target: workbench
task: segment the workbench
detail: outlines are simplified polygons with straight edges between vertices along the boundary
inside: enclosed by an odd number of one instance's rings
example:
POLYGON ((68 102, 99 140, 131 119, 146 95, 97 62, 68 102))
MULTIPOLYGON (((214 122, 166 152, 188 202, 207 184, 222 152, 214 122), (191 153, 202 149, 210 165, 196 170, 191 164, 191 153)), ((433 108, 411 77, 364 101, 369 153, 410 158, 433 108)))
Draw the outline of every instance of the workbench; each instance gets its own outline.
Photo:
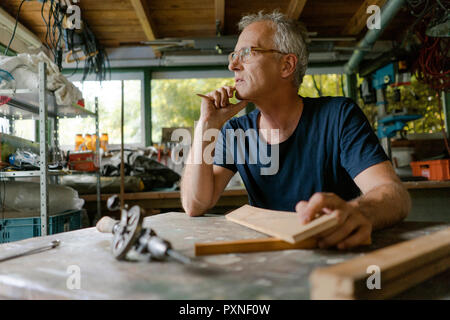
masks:
MULTIPOLYGON (((441 221, 450 222, 450 207, 449 203, 450 195, 450 181, 409 181, 403 183, 411 195, 412 201, 412 210, 407 219, 413 221, 441 221)), ((149 214, 162 212, 179 211, 183 210, 181 203, 179 191, 155 191, 151 192, 125 193, 124 198, 128 206, 138 205, 145 209, 149 214)), ((215 207, 208 212, 212 213, 225 213, 248 203, 248 194, 244 188, 234 188, 224 190, 215 207)), ((93 216, 96 211, 96 204, 97 198, 95 194, 86 194, 79 197, 85 200, 85 208, 93 216)), ((102 194, 101 198, 102 208, 102 215, 112 215, 106 208, 106 200, 113 194, 102 194)), ((120 213, 116 213, 117 218, 120 213)))
MULTIPOLYGON (((309 276, 314 268, 334 264, 392 244, 422 236, 450 226, 450 224, 429 222, 407 222, 373 233, 373 245, 349 251, 325 250, 292 250, 239 254, 228 254, 198 257, 195 266, 186 266, 172 261, 156 262, 128 262, 115 260, 111 252, 112 234, 99 233, 95 228, 90 228, 0 245, 0 257, 59 239, 62 243, 58 248, 0 263, 0 293, 4 298, 33 299, 244 299, 309 299, 309 276), (80 289, 67 289, 67 281, 70 275, 70 266, 80 267, 80 289)), ((193 218, 177 211, 146 217, 143 224, 150 224, 159 236, 170 241, 174 248, 189 256, 194 257, 194 243, 259 238, 267 236, 227 220, 223 215, 209 215, 193 218)), ((395 298, 450 299, 450 270, 441 274, 403 293, 395 298)))

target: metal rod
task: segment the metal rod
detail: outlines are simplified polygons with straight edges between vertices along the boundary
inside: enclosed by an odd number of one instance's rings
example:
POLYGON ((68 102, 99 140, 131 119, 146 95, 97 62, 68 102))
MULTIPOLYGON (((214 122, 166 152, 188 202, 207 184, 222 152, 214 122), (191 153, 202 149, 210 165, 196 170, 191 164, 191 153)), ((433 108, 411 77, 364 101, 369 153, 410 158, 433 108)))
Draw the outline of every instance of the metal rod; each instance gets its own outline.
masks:
POLYGON ((122 79, 121 84, 121 166, 120 173, 121 177, 120 188, 120 207, 122 211, 124 207, 124 82, 122 79))
POLYGON ((9 256, 8 257, 0 258, 0 262, 2 262, 14 259, 20 257, 24 256, 41 252, 47 250, 52 249, 59 246, 60 245, 60 241, 58 240, 53 240, 50 244, 40 247, 32 249, 31 249, 27 251, 9 256))
MULTIPOLYGON (((380 29, 372 29, 368 31, 363 39, 359 43, 357 46, 359 48, 363 48, 372 47, 375 42, 383 32, 388 25, 392 19, 405 3, 405 0, 389 0, 383 7, 381 10, 380 19, 380 29)), ((345 73, 350 74, 355 73, 360 63, 363 59, 366 51, 360 49, 356 49, 351 57, 344 67, 345 73)))
POLYGON ((48 113, 46 85, 46 64, 40 61, 39 66, 39 128, 40 132, 39 136, 40 144, 40 206, 41 228, 41 236, 46 236, 48 232, 47 228, 48 226, 49 198, 48 200, 48 196, 48 146, 47 142, 48 132, 48 113))
POLYGON ((95 115, 96 137, 97 135, 96 144, 96 157, 98 165, 98 169, 96 174, 97 178, 97 189, 96 187, 97 195, 97 217, 94 219, 96 223, 100 218, 101 220, 101 180, 100 171, 101 167, 100 148, 99 122, 98 107, 98 97, 95 97, 95 115))
POLYGON ((168 255, 175 260, 184 264, 191 264, 192 262, 192 260, 188 257, 184 255, 179 252, 172 249, 168 249, 167 251, 167 255, 168 255))

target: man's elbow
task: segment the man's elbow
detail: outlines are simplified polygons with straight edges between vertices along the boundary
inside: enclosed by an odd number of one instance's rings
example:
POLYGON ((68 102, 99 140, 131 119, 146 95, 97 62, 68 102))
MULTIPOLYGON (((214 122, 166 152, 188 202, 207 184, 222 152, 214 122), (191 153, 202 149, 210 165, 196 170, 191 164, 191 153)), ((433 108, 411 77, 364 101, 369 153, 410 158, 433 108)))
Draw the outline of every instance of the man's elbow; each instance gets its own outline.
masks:
POLYGON ((410 212, 411 212, 412 208, 412 202, 411 197, 409 193, 405 187, 405 197, 404 201, 405 205, 404 204, 404 209, 401 216, 403 221, 405 219, 406 219, 410 212))
POLYGON ((412 204, 411 197, 408 191, 404 186, 405 185, 400 184, 399 187, 402 190, 401 195, 401 199, 402 199, 401 203, 402 203, 399 214, 401 220, 402 220, 406 219, 409 214, 410 213, 412 208, 412 204))
POLYGON ((209 208, 208 206, 196 204, 195 201, 191 200, 185 200, 181 202, 185 213, 191 217, 195 217, 203 215, 209 208))

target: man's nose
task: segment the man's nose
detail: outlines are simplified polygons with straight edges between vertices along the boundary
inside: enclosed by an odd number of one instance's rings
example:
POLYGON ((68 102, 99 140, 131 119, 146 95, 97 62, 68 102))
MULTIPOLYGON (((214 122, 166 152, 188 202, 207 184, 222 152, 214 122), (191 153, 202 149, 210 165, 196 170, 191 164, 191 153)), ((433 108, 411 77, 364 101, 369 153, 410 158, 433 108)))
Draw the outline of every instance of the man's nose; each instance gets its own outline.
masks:
POLYGON ((230 61, 228 65, 228 69, 231 71, 241 70, 242 69, 242 65, 240 61, 239 57, 234 58, 236 59, 230 61))

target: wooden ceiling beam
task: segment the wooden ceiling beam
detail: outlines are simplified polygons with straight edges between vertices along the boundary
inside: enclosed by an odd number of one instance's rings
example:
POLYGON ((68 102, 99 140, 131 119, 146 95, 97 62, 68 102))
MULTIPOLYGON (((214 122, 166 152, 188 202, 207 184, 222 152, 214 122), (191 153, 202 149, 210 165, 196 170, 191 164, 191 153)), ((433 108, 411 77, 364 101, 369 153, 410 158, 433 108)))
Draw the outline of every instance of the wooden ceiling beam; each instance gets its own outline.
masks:
POLYGON ((369 15, 367 11, 368 6, 373 5, 378 5, 381 9, 387 1, 385 0, 365 0, 363 4, 358 8, 356 12, 348 22, 341 32, 342 35, 359 35, 360 33, 366 26, 369 15))
MULTIPOLYGON (((154 24, 151 18, 150 11, 148 4, 146 0, 130 0, 136 14, 148 41, 156 40, 156 36, 154 24)), ((153 51, 156 57, 160 57, 161 55, 160 51, 158 51, 156 47, 152 46, 153 51)))
POLYGON ((149 8, 147 2, 144 0, 130 0, 131 3, 138 18, 148 41, 155 40, 156 38, 155 30, 151 17, 149 8))
POLYGON ((298 20, 302 12, 307 1, 308 0, 291 0, 289 3, 286 14, 287 17, 294 20, 298 20))
POLYGON ((219 31, 221 35, 222 34, 223 34, 224 27, 225 11, 225 0, 215 0, 215 15, 216 31, 219 31))

